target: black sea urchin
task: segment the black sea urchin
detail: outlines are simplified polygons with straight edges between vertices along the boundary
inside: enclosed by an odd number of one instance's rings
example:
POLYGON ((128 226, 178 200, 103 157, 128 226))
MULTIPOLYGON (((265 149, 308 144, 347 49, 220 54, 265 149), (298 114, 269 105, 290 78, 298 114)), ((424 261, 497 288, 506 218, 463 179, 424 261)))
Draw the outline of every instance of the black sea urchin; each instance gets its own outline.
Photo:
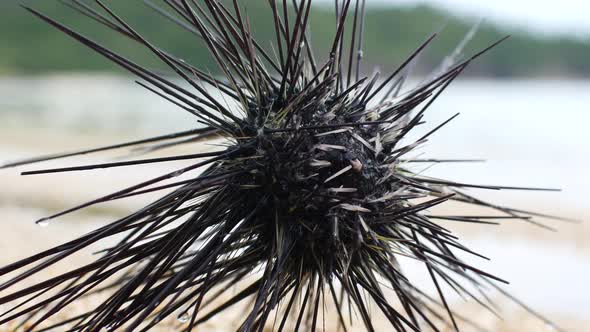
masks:
POLYGON ((481 53, 442 68, 437 75, 403 93, 399 93, 413 61, 434 37, 427 38, 389 77, 360 77, 365 0, 336 0, 336 30, 326 62, 321 63, 314 58, 308 34, 311 0, 268 1, 268 11, 277 34, 270 51, 252 35, 248 18, 238 1, 201 0, 163 0, 167 10, 147 1, 156 11, 204 41, 225 78, 219 79, 150 43, 100 1, 98 9, 79 0, 71 0, 64 3, 148 49, 187 83, 181 85, 108 49, 35 10, 26 8, 37 16, 142 79, 140 84, 195 116, 195 130, 79 152, 32 159, 4 166, 12 166, 139 145, 149 151, 216 137, 225 143, 214 152, 26 172, 36 174, 136 165, 177 160, 195 160, 190 165, 45 218, 38 223, 96 204, 162 190, 167 194, 142 209, 83 236, 0 269, 0 274, 11 278, 0 285, 0 303, 12 305, 0 318, 2 324, 18 320, 25 330, 96 331, 105 330, 146 331, 172 315, 179 317, 179 330, 189 331, 234 305, 249 299, 239 331, 261 331, 272 322, 275 330, 313 330, 330 319, 346 330, 353 318, 370 331, 375 331, 370 306, 391 323, 388 330, 405 331, 441 330, 449 325, 458 330, 459 321, 474 323, 449 309, 442 285, 495 311, 485 292, 502 280, 474 267, 455 255, 457 251, 480 256, 458 242, 451 232, 435 222, 438 218, 480 224, 503 218, 529 220, 533 213, 485 203, 463 192, 461 188, 526 189, 510 187, 470 185, 431 178, 411 172, 411 163, 444 161, 408 158, 408 154, 447 122, 431 130, 414 142, 405 142, 407 133, 423 122, 424 113, 441 92, 481 53), (117 235, 125 236, 115 245, 102 251, 93 262, 15 291, 17 285, 50 266, 95 243, 117 235), (446 216, 427 214, 424 210, 450 200, 483 206, 502 212, 503 216, 446 216), (405 277, 397 260, 404 255, 423 263, 439 294, 439 300, 427 296, 422 286, 405 277), (58 312, 95 293, 107 294, 100 304, 58 320, 52 319, 58 312), (171 182, 182 174, 187 180, 171 182), (324 313, 329 304, 333 314, 324 313), (239 291, 229 291, 236 284, 239 291))

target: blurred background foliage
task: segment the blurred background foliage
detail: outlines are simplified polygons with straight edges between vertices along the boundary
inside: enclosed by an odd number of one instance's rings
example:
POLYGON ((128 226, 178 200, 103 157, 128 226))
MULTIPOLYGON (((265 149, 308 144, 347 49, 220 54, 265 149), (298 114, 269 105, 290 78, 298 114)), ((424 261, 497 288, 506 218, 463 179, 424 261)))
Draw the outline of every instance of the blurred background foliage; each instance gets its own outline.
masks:
MULTIPOLYGON (((141 63, 160 68, 164 68, 146 50, 65 6, 57 0, 1 0, 0 5, 0 74, 34 74, 61 71, 119 71, 116 67, 55 29, 42 22, 20 7, 19 3, 30 5, 65 24, 141 63)), ((421 59, 417 66, 418 73, 434 69, 443 57, 451 53, 475 23, 475 19, 456 16, 446 11, 423 5, 415 6, 368 6, 366 23, 365 56, 368 70, 376 65, 386 71, 400 62, 433 32, 440 32, 438 37, 421 59)), ((479 60, 465 75, 495 77, 587 77, 590 73, 590 38, 586 39, 558 35, 544 36, 510 28, 497 26, 484 22, 466 49, 467 54, 474 53, 506 35, 511 35, 510 39, 479 60)), ((161 47, 205 69, 216 72, 217 68, 198 38, 176 25, 170 23, 139 0, 105 0, 119 15, 130 23, 136 30, 161 47)), ((317 4, 311 15, 312 44, 319 57, 326 54, 335 29, 334 13, 331 6, 317 4)), ((267 48, 274 42, 274 31, 267 0, 250 0, 241 2, 259 41, 267 48)), ((153 1, 163 6, 163 2, 153 1)))

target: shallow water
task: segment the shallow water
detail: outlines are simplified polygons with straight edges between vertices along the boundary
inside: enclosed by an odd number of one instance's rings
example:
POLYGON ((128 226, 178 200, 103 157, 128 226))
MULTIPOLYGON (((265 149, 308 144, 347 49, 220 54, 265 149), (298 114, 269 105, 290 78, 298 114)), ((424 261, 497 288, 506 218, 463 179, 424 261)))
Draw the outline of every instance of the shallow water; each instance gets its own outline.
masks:
MULTIPOLYGON (((585 196, 589 193, 590 179, 585 173, 590 166, 590 131, 586 128, 590 120, 590 81, 508 81, 460 80, 452 84, 432 106, 426 118, 427 123, 411 137, 416 138, 456 113, 462 114, 432 137, 420 151, 431 157, 450 158, 485 158, 489 163, 470 165, 437 165, 427 172, 432 175, 441 174, 450 179, 497 184, 562 188, 564 193, 557 195, 539 195, 541 200, 557 201, 561 205, 586 205, 585 196)), ((55 130, 153 135, 186 129, 197 125, 192 116, 134 83, 130 77, 77 75, 18 78, 0 78, 0 127, 47 128, 55 130)), ((518 200, 518 196, 509 195, 507 199, 518 200)), ((5 141, 11 138, 0 136, 5 141)))

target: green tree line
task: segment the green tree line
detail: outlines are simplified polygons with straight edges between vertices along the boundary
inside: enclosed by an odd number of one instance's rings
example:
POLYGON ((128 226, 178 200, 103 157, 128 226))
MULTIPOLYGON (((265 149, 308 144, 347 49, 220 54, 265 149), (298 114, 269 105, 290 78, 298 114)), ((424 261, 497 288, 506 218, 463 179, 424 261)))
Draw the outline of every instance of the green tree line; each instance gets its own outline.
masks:
MULTIPOLYGON (((416 70, 425 71, 434 69, 444 57, 450 54, 475 23, 474 20, 454 16, 445 11, 426 6, 408 7, 384 6, 380 7, 368 6, 365 27, 364 52, 368 70, 374 66, 387 70, 397 65, 433 32, 439 32, 438 36, 420 59, 416 70)), ((590 75, 590 39, 585 40, 568 37, 543 37, 516 30, 483 23, 465 50, 466 55, 473 54, 506 35, 511 35, 510 39, 478 60, 466 74, 470 75, 508 77, 555 76, 582 77, 590 75)), ((119 71, 116 67, 62 33, 36 18, 18 5, 24 1, 2 0, 0 4, 0 74, 31 74, 66 71, 119 71)), ((205 69, 216 73, 216 65, 196 37, 160 16, 140 0, 106 0, 105 2, 138 31, 160 46, 205 69)), ((134 60, 155 68, 164 68, 145 49, 72 10, 57 0, 24 0, 25 4, 35 8, 134 60)), ((317 55, 325 54, 335 30, 335 19, 332 7, 317 5, 312 9, 311 19, 312 44, 317 55)), ((274 30, 267 0, 247 0, 241 1, 257 38, 266 47, 270 47, 274 38, 274 30)), ((164 6, 162 1, 152 0, 164 6)))

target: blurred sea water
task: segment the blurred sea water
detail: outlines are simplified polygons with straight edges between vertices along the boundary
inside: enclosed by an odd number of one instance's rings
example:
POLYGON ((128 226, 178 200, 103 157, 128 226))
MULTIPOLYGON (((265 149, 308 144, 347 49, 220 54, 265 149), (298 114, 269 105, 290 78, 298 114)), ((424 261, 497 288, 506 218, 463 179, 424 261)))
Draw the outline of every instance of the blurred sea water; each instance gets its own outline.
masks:
MULTIPOLYGON (((418 150, 426 156, 444 158, 482 158, 487 160, 486 164, 464 165, 438 165, 428 170, 428 174, 473 181, 525 186, 556 187, 565 191, 558 196, 547 196, 551 201, 556 199, 569 206, 583 204, 590 185, 590 176, 584 173, 590 166, 590 81, 549 80, 541 81, 528 80, 512 81, 477 80, 459 80, 451 85, 431 107, 426 117, 427 123, 409 136, 416 138, 456 113, 461 115, 432 137, 426 145, 418 150)), ((90 132, 100 134, 122 134, 134 136, 153 136, 200 126, 190 114, 139 86, 130 77, 70 75, 37 77, 0 77, 0 128, 47 129, 69 132, 90 132)), ((2 142, 9 145, 18 145, 18 142, 2 142)))

